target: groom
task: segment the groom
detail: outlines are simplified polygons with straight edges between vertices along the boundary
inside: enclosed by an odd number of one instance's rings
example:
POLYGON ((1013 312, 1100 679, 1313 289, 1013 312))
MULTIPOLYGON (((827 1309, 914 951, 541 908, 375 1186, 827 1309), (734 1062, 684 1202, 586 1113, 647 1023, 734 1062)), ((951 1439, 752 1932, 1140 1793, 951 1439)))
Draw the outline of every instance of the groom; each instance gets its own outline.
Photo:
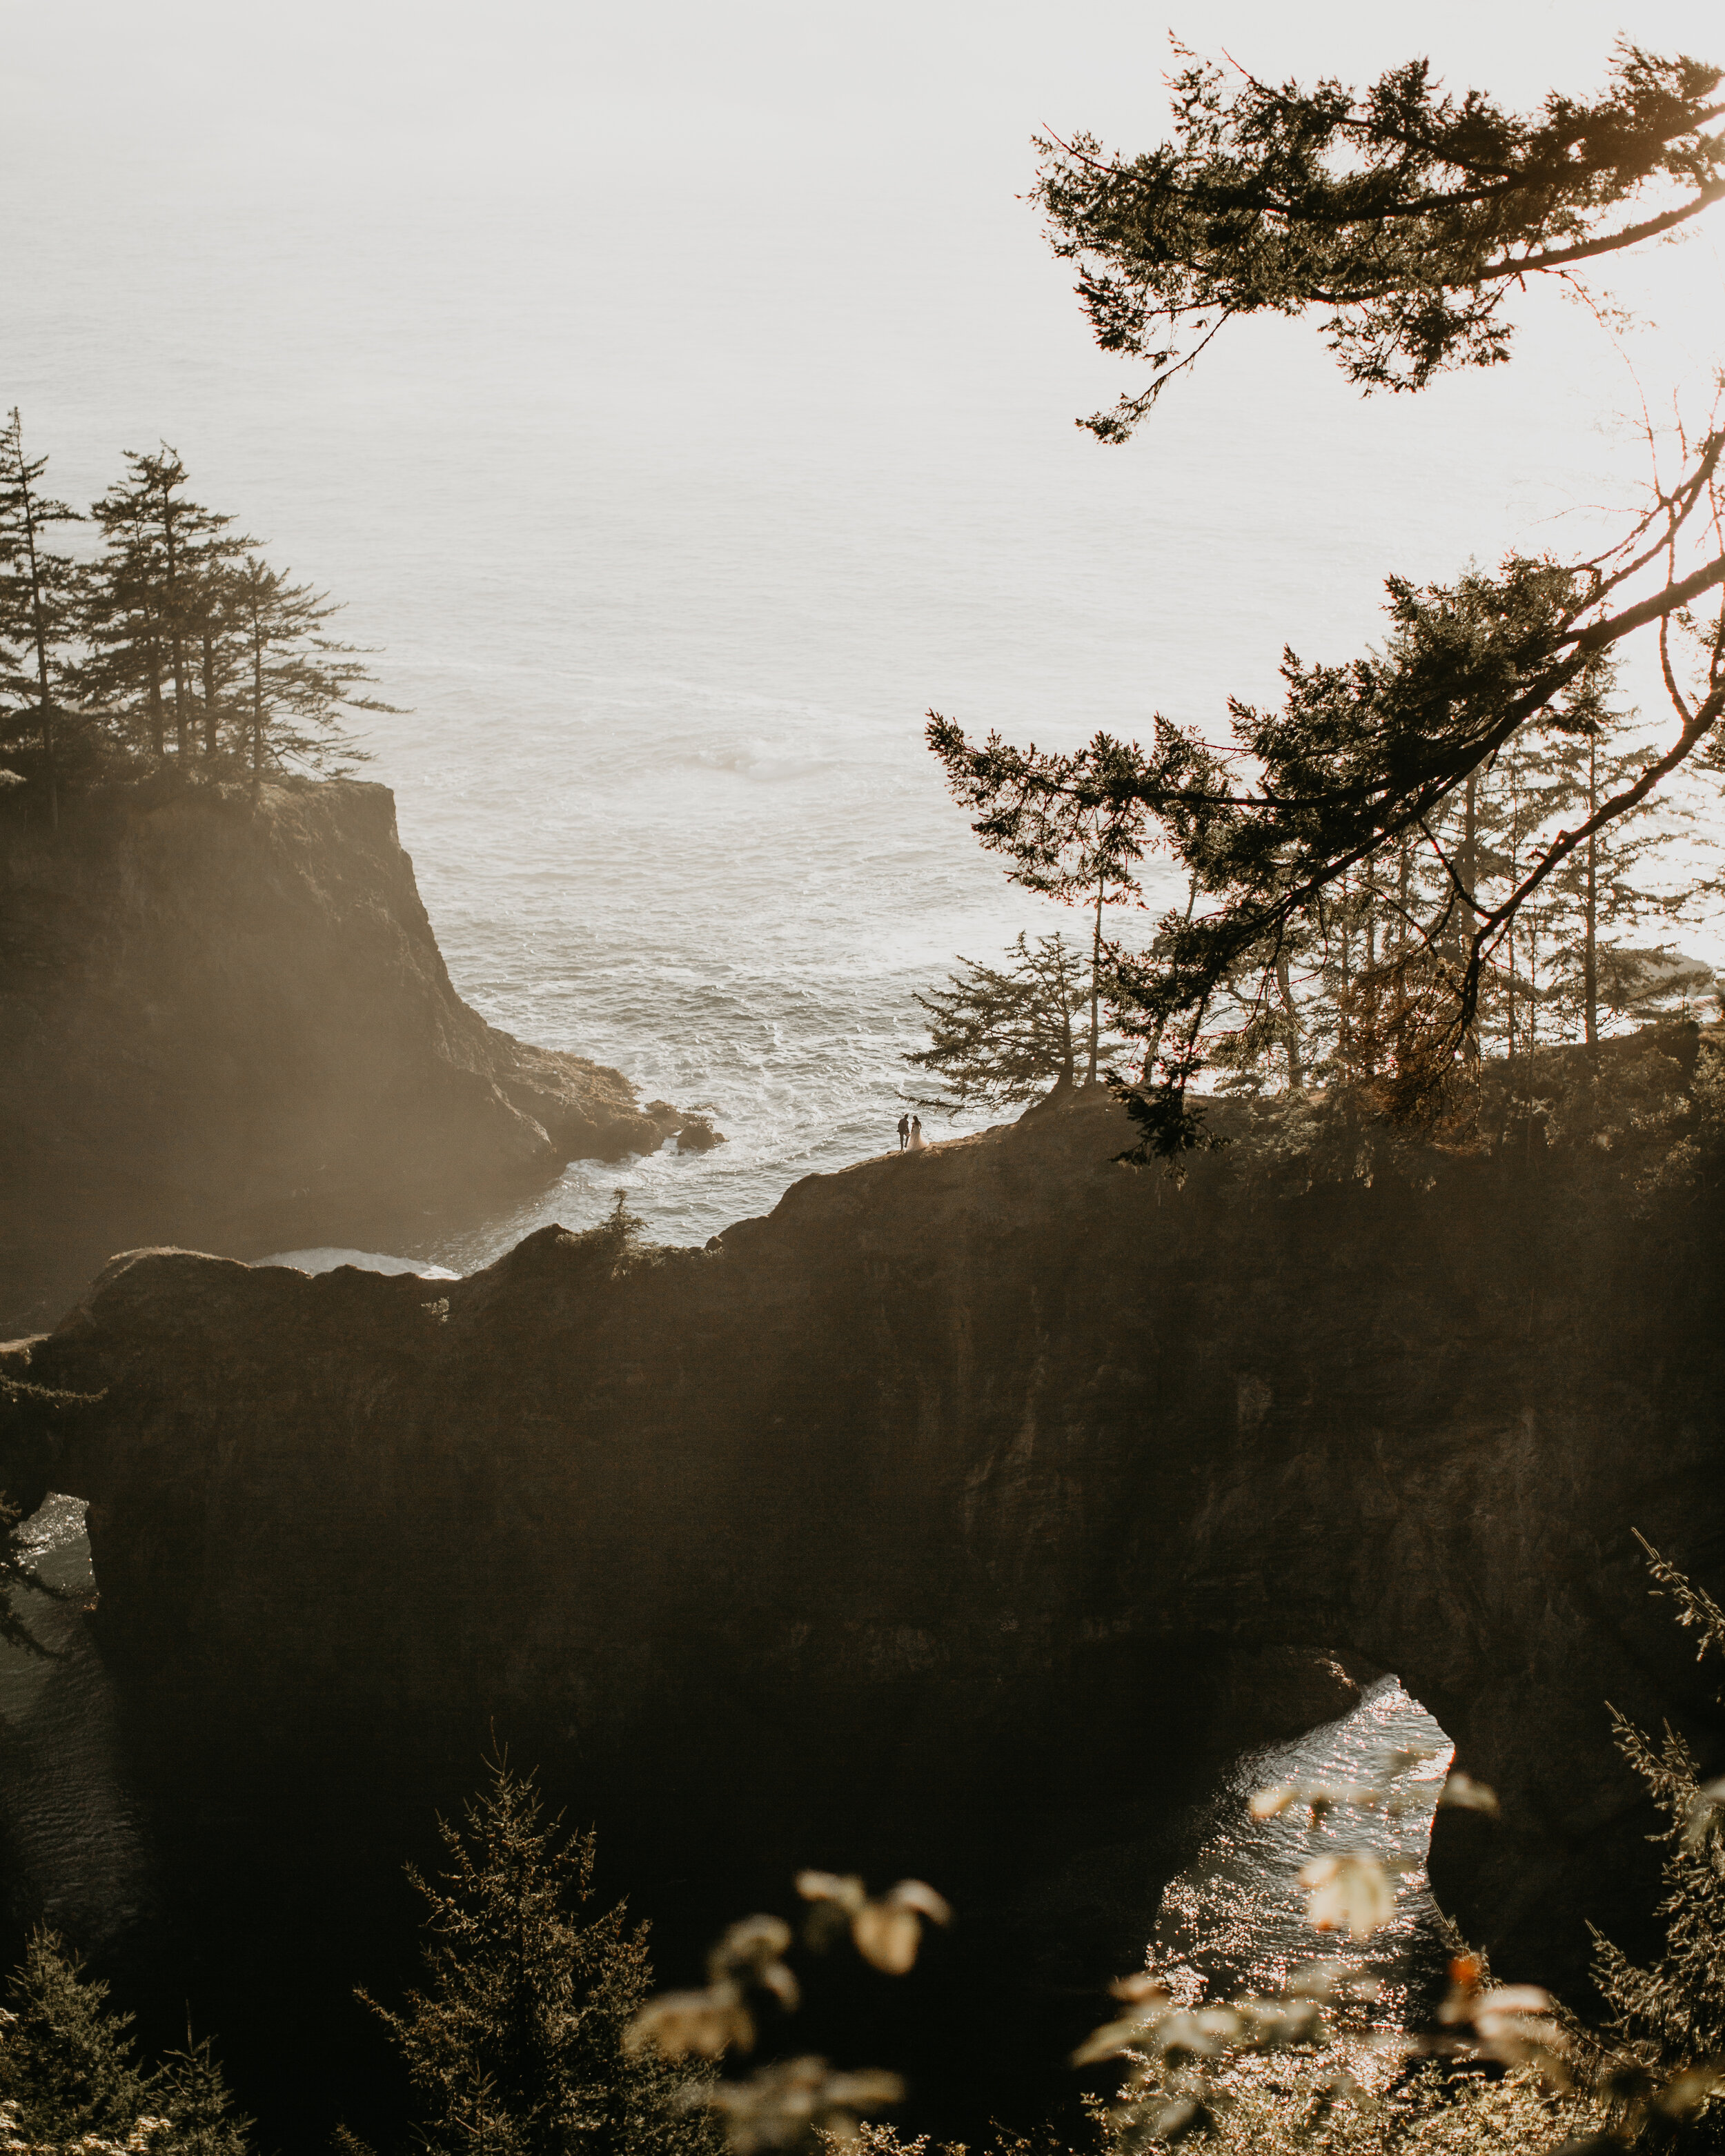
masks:
POLYGON ((910 1133, 910 1122, 907 1115, 901 1115, 897 1125, 900 1150, 904 1151, 907 1144, 910 1133))

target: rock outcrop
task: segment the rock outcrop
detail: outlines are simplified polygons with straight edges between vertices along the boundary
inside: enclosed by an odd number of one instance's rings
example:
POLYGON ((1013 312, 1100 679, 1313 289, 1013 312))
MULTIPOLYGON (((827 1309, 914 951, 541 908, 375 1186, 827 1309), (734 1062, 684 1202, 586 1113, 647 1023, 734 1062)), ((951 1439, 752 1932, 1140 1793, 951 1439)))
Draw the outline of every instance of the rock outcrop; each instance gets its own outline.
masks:
POLYGON ((0 803, 0 1327, 53 1314, 105 1255, 126 1241, 187 1241, 245 1254, 308 1243, 350 1243, 407 1207, 464 1199, 547 1175, 570 1159, 653 1150, 676 1132, 690 1146, 714 1142, 710 1126, 657 1101, 644 1111, 624 1076, 581 1056, 530 1048, 490 1026, 454 993, 398 837, 388 789, 348 781, 186 787, 163 780, 88 797, 54 839, 10 803, 0 803))
MULTIPOLYGON (((958 1955, 896 2035, 846 2023, 843 2056, 908 2065, 927 2087, 958 2056, 981 2112, 1034 2119, 1101 1977, 1137 1960, 1189 1806, 1225 1753, 1344 1705, 1354 1667, 1394 1671, 1455 1738, 1459 1766, 1500 1792, 1502 1822, 1442 1814, 1431 1865, 1437 1896, 1506 1977, 1553 1981, 1582 2003, 1589 1919, 1632 1945, 1655 1898, 1650 1816, 1611 1744, 1605 1704, 1686 1729, 1710 1773, 1725 1763, 1713 1689, 1649 1588, 1635 1529, 1717 1592, 1725 1574, 1725 1326, 1721 1326, 1717 1130, 1685 1161, 1692 1029, 1605 1057, 1591 1101, 1506 1124, 1490 1149, 1452 1154, 1281 1125, 1194 1167, 1183 1186, 1115 1164, 1124 1123, 1095 1095, 1014 1127, 806 1180, 701 1250, 637 1248, 626 1226, 541 1233, 462 1281, 264 1269, 171 1250, 117 1259, 54 1333, 0 1354, 0 1373, 49 1390, 0 1403, 0 1481, 25 1505, 49 1486, 87 1496, 104 1643, 155 1784, 201 1876, 218 1842, 248 1849, 242 1880, 275 1877, 297 1846, 308 1883, 234 1939, 248 1997, 295 1907, 317 1912, 303 1953, 313 1969, 372 1946, 331 1947, 331 1856, 460 1794, 494 1737, 602 1829, 619 1879, 694 1933, 776 1895, 798 1861, 935 1878, 967 1914, 958 1955)), ((660 1963, 675 1981, 697 1942, 671 1930, 660 1963)))
MULTIPOLYGON (((1234 1658, 1309 1647, 1396 1671, 1456 1739, 1459 1765, 1501 1791, 1504 1823, 1445 1825, 1434 1858, 1440 1896, 1508 1974, 1575 1979, 1588 1917, 1621 1926, 1646 1900, 1649 1866, 1633 1783, 1612 1752, 1603 1701, 1718 1742, 1705 1686, 1648 1589, 1634 1528, 1716 1587, 1725 1568, 1725 1366, 1717 1208, 1691 1188, 1642 1190, 1604 1141, 1442 1156, 1314 1183, 1260 1150, 1199 1161, 1184 1186, 1118 1167, 1118 1111, 1092 1096, 1061 1113, 796 1184, 768 1219, 741 1223, 703 1251, 634 1248, 624 1229, 541 1231, 490 1270, 459 1282, 265 1270, 171 1250, 117 1259, 53 1335, 11 1352, 12 1375, 87 1396, 82 1407, 15 1403, 3 1478, 23 1502, 49 1484, 86 1496, 109 1654, 185 1784, 333 1756, 381 1776, 474 1753, 488 1723, 511 1732, 592 1811, 711 1840, 959 1871, 1027 1853, 1059 1820, 1173 1790, 1234 1658)), ((1693 1029, 1660 1062, 1678 1093, 1693 1029)))

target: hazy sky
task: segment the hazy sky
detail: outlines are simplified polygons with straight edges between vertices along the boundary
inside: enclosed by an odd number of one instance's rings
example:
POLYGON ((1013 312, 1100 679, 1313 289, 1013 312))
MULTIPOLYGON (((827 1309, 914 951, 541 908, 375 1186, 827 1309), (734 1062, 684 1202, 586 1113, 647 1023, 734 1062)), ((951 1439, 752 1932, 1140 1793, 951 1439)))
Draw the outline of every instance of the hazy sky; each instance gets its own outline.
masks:
MULTIPOLYGON (((1513 544, 1568 545, 1550 519, 1635 485, 1640 455, 1609 438, 1635 400, 1623 361, 1579 311, 1548 290, 1527 296, 1515 367, 1445 380, 1425 397, 1361 403, 1304 325, 1239 325, 1131 450, 1111 454, 1072 436, 1071 421, 1142 378, 1098 353, 1028 205, 1033 130, 1087 128, 1127 148, 1160 135, 1171 32, 1270 74, 1368 75, 1423 52, 1450 83, 1529 103, 1551 85, 1596 89, 1624 13, 1602 0, 1472 0, 1420 13, 1378 7, 914 4, 554 5, 236 4, 236 0, 0 0, 10 262, 0 372, 74 499, 106 482, 121 444, 175 441, 203 485, 353 600, 362 627, 398 644, 403 623, 367 615, 384 553, 402 570, 474 537, 506 548, 511 526, 603 484, 613 523, 649 495, 667 559, 677 535, 797 520, 829 547, 863 529, 855 490, 937 469, 955 501, 994 487, 984 530, 1012 521, 1006 473, 1070 467, 1072 513, 1103 527, 1153 513, 1213 548, 1218 592, 1233 580, 1239 632, 1201 692, 1269 690, 1282 639, 1332 652, 1375 626, 1383 570, 1443 576, 1513 544), (444 516, 408 505, 398 475, 437 468, 444 516), (526 504, 529 465, 547 498, 526 504)), ((1716 214, 1692 239, 1620 280, 1659 331, 1631 341, 1642 385, 1657 403, 1685 388, 1692 407, 1725 345, 1725 276, 1716 214)), ((1634 33, 1655 49, 1725 52, 1717 9, 1697 0, 1641 0, 1634 33)), ((1020 623, 1039 573, 1029 554, 1000 567, 1020 623)), ((909 706, 973 689, 960 665, 927 680, 909 706)), ((768 564, 739 562, 751 601, 770 608, 768 564)), ((1191 634, 1167 660, 1182 685, 1196 662, 1191 634)), ((1026 486, 1023 521, 1045 519, 1047 493, 1026 486)))
MULTIPOLYGON (((12 261, 26 280, 78 283, 77 237, 127 237, 158 275, 147 337, 196 328, 196 293, 176 292, 171 271, 187 252, 216 253, 247 275, 300 225, 329 227, 335 247, 322 336, 338 345, 343 311, 364 300, 350 265, 393 244, 403 224, 448 233, 450 300, 491 304, 485 233, 504 220, 561 259, 577 254, 608 285, 589 295, 586 336, 680 398, 723 398, 737 370, 798 385, 838 346, 879 357, 880 394, 950 377, 983 392, 1034 367, 1106 394, 1120 370, 1088 353, 1064 269, 1049 259, 1021 195, 1032 177, 1031 130, 1085 127, 1129 146, 1160 131, 1170 31, 1265 71, 1366 74, 1421 51, 1452 84, 1477 83, 1507 100, 1530 100, 1551 85, 1592 89, 1625 13, 1599 0, 1472 0, 1425 11, 1358 6, 955 5, 949 0, 891 0, 864 10, 814 5, 468 5, 188 0, 0 0, 12 261)), ((1638 0, 1634 33, 1654 47, 1710 50, 1717 11, 1697 0, 1638 0)))
MULTIPOLYGON (((1274 697, 1282 646, 1339 660, 1380 634, 1384 573, 1442 579, 1514 547, 1572 551, 1594 503, 1624 505, 1645 475, 1626 357, 1556 293, 1527 295, 1512 366, 1444 379, 1420 398, 1360 399, 1306 324, 1235 325, 1130 449, 1105 450, 1072 424, 1142 377, 1098 353, 1029 205, 1034 131, 1086 129, 1129 151, 1164 133, 1169 31, 1269 74, 1365 80, 1414 55, 1512 106, 1599 89, 1624 13, 1598 0, 1467 0, 1422 14, 1376 6, 880 5, 256 4, 254 0, 0 0, 7 228, 0 383, 70 499, 86 502, 116 474, 121 448, 173 442, 204 499, 236 511, 280 562, 349 602, 348 631, 384 650, 385 691, 413 714, 370 730, 456 982, 499 1024, 605 1055, 677 1099, 719 1098, 737 1139, 767 1073, 783 1120, 721 1219, 768 1203, 790 1163, 865 1148, 916 982, 1042 918, 978 851, 920 742, 927 706, 1022 739, 1142 731, 1156 710, 1220 732, 1228 696, 1274 697)), ((1722 211, 1615 283, 1648 319, 1626 351, 1656 407, 1680 393, 1694 414, 1725 346, 1722 211)), ((1640 0, 1631 27, 1643 44, 1725 59, 1716 5, 1640 0)))
POLYGON ((1425 9, 1329 3, 1297 9, 1250 0, 1183 8, 1087 0, 1052 5, 882 0, 865 11, 807 1, 604 7, 516 0, 453 7, 442 0, 304 0, 277 7, 220 0, 61 0, 52 8, 5 0, 11 142, 73 152, 63 129, 78 128, 75 159, 124 167, 134 185, 249 167, 268 186, 312 162, 460 172, 470 182, 531 167, 608 175, 614 203, 675 173, 711 185, 745 169, 773 176, 780 195, 820 193, 844 164, 864 163, 894 191, 937 164, 974 170, 986 187, 1020 179, 1024 132, 1037 121, 1132 136, 1152 117, 1170 33, 1268 74, 1368 73, 1423 53, 1448 80, 1526 101, 1556 83, 1585 89, 1620 31, 1656 49, 1707 52, 1717 40, 1716 12, 1702 0, 1640 0, 1631 14, 1602 0, 1461 0, 1425 9))
MULTIPOLYGON (((183 357, 196 359, 197 291, 175 290, 172 269, 199 252, 247 276, 305 227, 329 228, 333 244, 321 337, 338 348, 344 315, 363 312, 365 252, 394 246, 404 225, 447 234, 450 303, 520 309, 521 292, 495 290, 488 237, 502 220, 561 262, 578 255, 595 282, 581 325, 588 358, 608 357, 683 408, 773 388, 806 399, 823 363, 870 357, 875 396, 1015 393, 1043 374, 1060 409, 1113 390, 1122 370, 1089 353, 1064 269, 1050 259, 1020 196, 1032 178, 1031 131, 1085 127, 1130 147, 1160 131, 1170 31, 1269 73, 1365 74, 1423 52, 1450 81, 1527 101, 1553 85, 1593 89, 1626 11, 1598 0, 1469 0, 1424 11, 1352 5, 954 4, 949 0, 891 0, 865 10, 819 4, 575 5, 239 0, 0 0, 12 260, 26 279, 79 284, 66 243, 99 222, 157 270, 146 340, 188 331, 183 357)), ((1634 33, 1655 49, 1725 44, 1703 0, 1637 0, 1634 33)), ((1695 272, 1717 288, 1717 250, 1695 272)))

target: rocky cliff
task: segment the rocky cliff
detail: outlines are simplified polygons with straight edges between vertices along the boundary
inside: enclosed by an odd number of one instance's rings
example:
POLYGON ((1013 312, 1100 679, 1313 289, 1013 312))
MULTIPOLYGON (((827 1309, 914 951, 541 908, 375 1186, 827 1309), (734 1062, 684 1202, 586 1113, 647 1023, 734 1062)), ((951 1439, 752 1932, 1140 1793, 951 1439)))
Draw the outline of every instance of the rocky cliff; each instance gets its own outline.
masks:
POLYGON ((807 1181, 702 1250, 638 1249, 623 1229, 541 1231, 490 1270, 457 1283, 263 1270, 173 1251, 119 1259, 52 1336, 11 1352, 12 1374, 86 1395, 85 1405, 14 1403, 6 1476, 21 1499, 50 1484, 87 1496, 107 1649, 181 1807, 308 1772, 370 1791, 462 1779, 492 1728, 669 1876, 696 1878, 728 1850, 737 1874, 768 1881, 794 1859, 932 1876, 974 1911, 1040 1902, 1049 1922, 1091 1923, 1091 1956, 1129 1953, 1155 1898, 1141 1832, 1215 1755, 1217 1705, 1245 1665, 1328 1650, 1397 1673, 1455 1738, 1458 1764, 1501 1792, 1502 1825, 1447 1815, 1433 1856, 1439 1896, 1506 1975, 1578 1984, 1589 1917, 1626 1933, 1651 1901, 1645 1817, 1609 1742, 1604 1702, 1688 1727, 1713 1772, 1725 1738, 1686 1646, 1648 1594, 1634 1527, 1717 1589, 1725 1572, 1725 1368, 1717 1204, 1670 1146, 1689 1114, 1693 1029, 1616 1063, 1619 1112, 1503 1123, 1493 1147, 1443 1154, 1332 1132, 1324 1161, 1286 1127, 1197 1163, 1184 1186, 1117 1166, 1118 1111, 1093 1096, 1010 1127, 807 1181), (1052 1891, 1087 1878, 1090 1912, 1052 1891))
POLYGON ((401 1211, 543 1176, 572 1158, 654 1150, 675 1132, 708 1142, 706 1127, 657 1102, 644 1111, 622 1075, 577 1055, 532 1050, 489 1026, 454 993, 396 833, 393 795, 381 785, 344 782, 184 787, 166 779, 89 796, 54 836, 0 798, 0 1330, 51 1316, 105 1255, 129 1241, 187 1241, 244 1254, 309 1243, 352 1243, 401 1211))

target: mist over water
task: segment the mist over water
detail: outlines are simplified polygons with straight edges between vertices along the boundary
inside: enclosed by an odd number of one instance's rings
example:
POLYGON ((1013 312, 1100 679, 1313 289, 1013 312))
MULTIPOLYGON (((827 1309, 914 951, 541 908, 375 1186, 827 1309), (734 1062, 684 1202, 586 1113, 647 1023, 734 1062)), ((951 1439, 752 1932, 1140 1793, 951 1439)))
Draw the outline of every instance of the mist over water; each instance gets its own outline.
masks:
MULTIPOLYGON (((997 13, 984 39, 963 6, 889 7, 869 24, 770 3, 625 15, 515 0, 488 13, 307 3, 285 28, 200 0, 90 3, 17 19, 7 54, 17 201, 3 385, 64 495, 86 501, 116 473, 121 449, 174 442, 201 497, 235 512, 279 562, 347 600, 345 633, 378 647, 382 693, 413 712, 366 728, 457 988, 496 1024, 620 1066, 649 1095, 711 1108, 731 1143, 707 1158, 572 1170, 551 1197, 433 1256, 471 1265, 540 1219, 593 1221, 622 1183, 655 1232, 686 1240, 770 1207, 790 1181, 890 1144, 919 987, 1070 916, 1013 891, 971 838, 919 738, 928 706, 1023 740, 1143 732, 1158 710, 1219 735, 1228 694, 1272 697, 1285 641, 1311 659, 1349 656, 1379 632, 1384 574, 1447 578, 1513 545, 1570 547, 1644 478, 1635 380, 1592 318, 1550 293, 1527 296, 1512 367, 1443 380, 1421 398, 1360 399, 1307 325, 1240 326, 1127 451, 1103 449, 1071 423, 1135 383, 1132 368, 1098 353, 1027 203, 1035 128, 1086 126, 1134 148, 1165 126, 1166 22, 1111 1, 997 13), (154 86, 199 120, 166 136, 149 121, 154 86)), ((1420 33, 1438 69, 1514 101, 1599 80, 1619 18, 1601 0, 1519 18, 1469 0, 1420 33)), ((1351 5, 1301 16, 1234 0, 1184 33, 1271 70, 1371 73, 1408 57, 1407 24, 1351 5)), ((1659 327, 1628 341, 1651 403, 1704 380, 1722 316, 1718 244, 1705 231, 1617 281, 1659 327)), ((1654 46, 1712 49, 1711 10, 1660 0, 1635 24, 1654 46)))

